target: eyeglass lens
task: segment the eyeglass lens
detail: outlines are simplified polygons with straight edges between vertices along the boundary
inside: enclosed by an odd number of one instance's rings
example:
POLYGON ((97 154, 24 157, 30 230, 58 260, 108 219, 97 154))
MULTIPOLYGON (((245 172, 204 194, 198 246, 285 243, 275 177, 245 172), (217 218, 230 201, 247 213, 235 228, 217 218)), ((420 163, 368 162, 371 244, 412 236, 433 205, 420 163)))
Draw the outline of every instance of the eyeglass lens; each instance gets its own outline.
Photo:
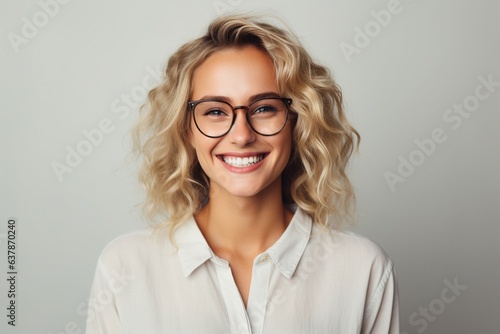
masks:
MULTIPOLYGON (((247 115, 247 119, 250 125, 255 132, 265 135, 272 135, 280 132, 287 120, 287 105, 280 99, 271 98, 254 101, 248 108, 247 115)), ((236 116, 232 106, 229 103, 221 101, 213 101, 207 100, 197 104, 194 110, 194 115, 196 123, 201 132, 208 136, 216 137, 221 136, 228 132, 233 124, 233 120, 236 116)))

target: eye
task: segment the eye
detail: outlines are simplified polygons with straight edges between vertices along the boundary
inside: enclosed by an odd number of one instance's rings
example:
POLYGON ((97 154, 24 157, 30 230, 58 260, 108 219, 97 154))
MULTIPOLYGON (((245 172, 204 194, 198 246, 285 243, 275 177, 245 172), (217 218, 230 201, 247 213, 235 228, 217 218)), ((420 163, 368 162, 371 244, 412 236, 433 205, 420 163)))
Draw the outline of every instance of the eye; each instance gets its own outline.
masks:
POLYGON ((281 100, 277 99, 265 99, 263 100, 259 100, 255 102, 251 107, 250 114, 252 118, 265 118, 274 117, 280 114, 286 110, 286 106, 281 100))
POLYGON ((254 109, 253 113, 259 113, 272 112, 276 112, 277 110, 278 109, 274 106, 270 105, 261 105, 263 106, 259 106, 254 109))
POLYGON ((195 113, 200 116, 210 118, 221 118, 230 117, 232 113, 231 107, 219 101, 203 101, 197 105, 196 110, 195 108, 195 113))
POLYGON ((216 117, 219 116, 223 116, 227 115, 225 111, 221 109, 208 109, 210 110, 206 110, 203 114, 205 116, 212 116, 216 117))
POLYGON ((260 115, 265 114, 275 113, 279 111, 280 108, 273 104, 262 104, 252 108, 251 114, 253 115, 260 114, 260 115))

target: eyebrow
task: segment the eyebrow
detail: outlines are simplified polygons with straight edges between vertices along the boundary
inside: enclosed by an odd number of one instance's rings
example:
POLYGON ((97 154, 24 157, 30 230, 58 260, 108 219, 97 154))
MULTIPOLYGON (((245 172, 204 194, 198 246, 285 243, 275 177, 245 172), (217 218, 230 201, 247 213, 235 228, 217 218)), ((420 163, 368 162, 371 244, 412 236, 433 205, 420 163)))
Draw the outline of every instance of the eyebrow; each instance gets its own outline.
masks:
MULTIPOLYGON (((258 99, 265 98, 280 98, 281 96, 275 92, 263 92, 265 93, 261 93, 254 95, 250 96, 248 100, 249 103, 258 99)), ((207 95, 209 96, 204 96, 198 100, 212 99, 224 101, 230 103, 231 103, 231 99, 229 97, 225 96, 217 96, 207 95)))

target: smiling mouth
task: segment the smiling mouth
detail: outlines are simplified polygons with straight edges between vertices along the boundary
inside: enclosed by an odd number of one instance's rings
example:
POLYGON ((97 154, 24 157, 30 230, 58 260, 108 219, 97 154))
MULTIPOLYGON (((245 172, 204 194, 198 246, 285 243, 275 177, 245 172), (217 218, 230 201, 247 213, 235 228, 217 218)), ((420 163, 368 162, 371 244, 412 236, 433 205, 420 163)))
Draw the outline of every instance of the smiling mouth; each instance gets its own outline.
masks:
POLYGON ((247 167, 255 164, 259 162, 265 158, 266 154, 260 154, 260 155, 245 157, 222 156, 221 157, 221 158, 225 163, 234 167, 247 167))

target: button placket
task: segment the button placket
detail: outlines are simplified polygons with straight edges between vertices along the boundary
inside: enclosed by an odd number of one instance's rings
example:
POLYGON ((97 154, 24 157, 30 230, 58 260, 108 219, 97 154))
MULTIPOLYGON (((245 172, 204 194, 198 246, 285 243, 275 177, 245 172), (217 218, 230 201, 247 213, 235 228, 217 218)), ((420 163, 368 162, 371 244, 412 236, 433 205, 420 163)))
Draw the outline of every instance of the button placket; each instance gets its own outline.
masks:
POLYGON ((247 312, 253 334, 261 334, 263 330, 266 312, 270 274, 272 263, 269 256, 266 252, 255 262, 253 267, 251 284, 247 308, 247 312))
POLYGON ((220 286, 222 292, 232 331, 232 332, 237 331, 238 334, 252 334, 250 322, 242 299, 233 277, 229 264, 224 260, 225 264, 220 262, 215 264, 217 274, 220 286))

